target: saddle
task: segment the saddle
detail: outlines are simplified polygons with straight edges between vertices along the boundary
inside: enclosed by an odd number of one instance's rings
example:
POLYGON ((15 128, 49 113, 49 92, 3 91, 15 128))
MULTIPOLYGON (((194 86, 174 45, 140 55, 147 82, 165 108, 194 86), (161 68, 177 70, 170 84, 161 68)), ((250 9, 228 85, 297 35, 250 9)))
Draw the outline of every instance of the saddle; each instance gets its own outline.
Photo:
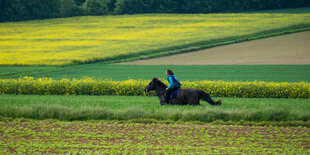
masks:
POLYGON ((176 89, 178 90, 173 91, 170 96, 170 100, 173 100, 177 98, 178 94, 181 89, 176 89))

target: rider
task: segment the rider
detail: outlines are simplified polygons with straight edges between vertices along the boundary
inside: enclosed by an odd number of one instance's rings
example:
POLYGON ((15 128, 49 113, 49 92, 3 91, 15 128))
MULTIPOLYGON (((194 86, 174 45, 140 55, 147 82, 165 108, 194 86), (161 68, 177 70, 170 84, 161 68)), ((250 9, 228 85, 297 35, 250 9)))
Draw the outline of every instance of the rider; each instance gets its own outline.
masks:
POLYGON ((166 69, 166 75, 168 76, 168 80, 170 84, 166 89, 167 90, 165 96, 165 100, 166 104, 168 104, 170 99, 170 95, 171 95, 173 91, 180 89, 181 85, 181 84, 174 74, 172 70, 168 69, 167 71, 166 69))

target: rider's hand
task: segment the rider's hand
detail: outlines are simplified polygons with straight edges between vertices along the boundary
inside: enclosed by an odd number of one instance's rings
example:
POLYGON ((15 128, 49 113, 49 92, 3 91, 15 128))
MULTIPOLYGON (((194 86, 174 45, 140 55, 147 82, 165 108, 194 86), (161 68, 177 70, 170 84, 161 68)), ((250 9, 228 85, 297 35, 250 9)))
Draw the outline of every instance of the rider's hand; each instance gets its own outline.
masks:
POLYGON ((168 88, 165 89, 168 90, 168 88))

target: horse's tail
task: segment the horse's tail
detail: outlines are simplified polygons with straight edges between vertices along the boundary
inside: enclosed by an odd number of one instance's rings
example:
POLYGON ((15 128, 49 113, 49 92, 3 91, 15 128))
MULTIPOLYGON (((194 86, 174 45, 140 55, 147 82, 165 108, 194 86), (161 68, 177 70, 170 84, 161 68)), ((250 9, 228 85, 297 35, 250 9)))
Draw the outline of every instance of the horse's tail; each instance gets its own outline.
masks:
POLYGON ((199 90, 197 90, 199 98, 202 99, 207 102, 211 104, 212 105, 221 105, 222 104, 221 100, 216 101, 212 100, 210 95, 209 94, 204 92, 205 91, 199 90))

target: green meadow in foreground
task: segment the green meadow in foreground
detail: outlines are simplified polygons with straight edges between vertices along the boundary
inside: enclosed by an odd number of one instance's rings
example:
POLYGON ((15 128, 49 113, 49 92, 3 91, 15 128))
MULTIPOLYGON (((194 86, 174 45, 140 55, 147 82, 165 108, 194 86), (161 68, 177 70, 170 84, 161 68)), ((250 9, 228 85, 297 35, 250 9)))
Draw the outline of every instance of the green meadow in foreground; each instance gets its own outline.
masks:
POLYGON ((244 126, 196 125, 188 124, 156 124, 152 123, 148 124, 130 123, 106 123, 101 121, 93 122, 67 122, 52 120, 45 121, 19 119, 10 121, 0 121, 0 154, 97 154, 254 154, 310 154, 310 128, 296 127, 266 127, 244 126))
POLYGON ((47 95, 43 96, 29 95, 0 95, 0 116, 5 117, 20 118, 43 119, 76 120, 133 120, 140 119, 144 120, 171 121, 196 121, 200 122, 229 121, 237 122, 244 121, 258 122, 269 121, 280 121, 284 122, 297 121, 310 121, 310 99, 284 99, 250 98, 214 98, 214 100, 222 100, 223 106, 212 106, 205 102, 201 102, 201 106, 161 106, 157 97, 118 96, 57 96, 47 95))
POLYGON ((218 45, 243 41, 294 32, 310 29, 310 8, 300 8, 282 13, 241 13, 209 14, 152 14, 130 15, 88 16, 17 22, 0 23, 0 65, 63 65, 104 61, 117 61, 139 59, 168 55, 196 50, 218 45), (296 13, 296 10, 307 10, 303 13, 296 13))
POLYGON ((89 64, 63 67, 35 66, 31 67, 13 66, 0 66, 0 78, 18 78, 22 76, 31 76, 35 78, 46 77, 56 79, 68 78, 71 79, 73 78, 80 79, 84 77, 90 77, 94 79, 111 79, 115 81, 119 81, 131 79, 135 79, 150 80, 154 77, 158 77, 162 79, 166 79, 165 72, 166 69, 172 69, 181 81, 189 80, 190 81, 213 80, 236 81, 252 81, 259 80, 257 81, 292 82, 297 82, 301 81, 310 82, 310 65, 106 65, 97 63, 95 64, 89 64))

